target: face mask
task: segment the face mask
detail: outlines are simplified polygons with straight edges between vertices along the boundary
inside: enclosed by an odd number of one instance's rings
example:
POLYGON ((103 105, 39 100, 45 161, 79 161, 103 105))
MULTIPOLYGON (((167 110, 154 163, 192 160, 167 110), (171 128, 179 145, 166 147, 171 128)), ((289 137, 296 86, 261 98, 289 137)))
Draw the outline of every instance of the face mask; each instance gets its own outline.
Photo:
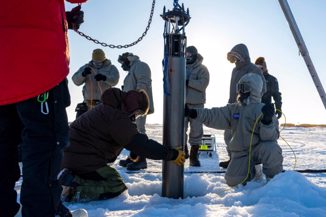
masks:
POLYGON ((197 55, 196 54, 192 55, 192 54, 187 52, 186 55, 186 63, 188 64, 192 64, 196 61, 197 57, 197 55))
POLYGON ((128 61, 124 61, 126 62, 123 62, 121 66, 124 71, 129 71, 130 69, 130 62, 128 61))
POLYGON ((249 100, 250 92, 246 93, 240 93, 242 92, 238 93, 238 96, 237 101, 241 103, 243 105, 247 105, 249 104, 249 100))
POLYGON ((122 64, 121 66, 124 71, 129 71, 130 69, 130 62, 128 58, 128 53, 124 53, 124 54, 119 56, 118 61, 118 62, 122 64))
POLYGON ((103 62, 99 62, 93 61, 94 66, 97 68, 101 68, 103 64, 103 62))
POLYGON ((262 70, 262 72, 266 74, 267 71, 265 67, 264 69, 264 66, 260 65, 256 65, 258 68, 262 70))
POLYGON ((246 105, 249 104, 249 99, 251 88, 248 83, 238 83, 236 88, 238 93, 237 101, 241 103, 242 105, 246 105))

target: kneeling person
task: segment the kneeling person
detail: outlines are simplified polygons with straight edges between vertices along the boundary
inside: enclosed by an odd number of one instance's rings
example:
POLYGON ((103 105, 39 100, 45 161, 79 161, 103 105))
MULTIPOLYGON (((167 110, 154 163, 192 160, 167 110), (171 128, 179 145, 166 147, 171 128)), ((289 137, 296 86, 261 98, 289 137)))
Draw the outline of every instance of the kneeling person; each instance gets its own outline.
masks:
POLYGON ((183 165, 184 161, 184 152, 166 147, 155 141, 150 139, 144 134, 138 133, 136 124, 134 122, 137 116, 147 114, 149 104, 148 97, 144 91, 134 91, 124 92, 116 88, 112 88, 105 91, 102 96, 102 103, 71 123, 70 128, 70 145, 64 150, 63 167, 64 168, 58 178, 64 189, 63 194, 63 199, 67 202, 87 201, 111 198, 120 195, 127 188, 119 174, 115 169, 107 165, 115 161, 120 153, 125 148, 137 154, 151 159, 160 160, 172 160, 179 165, 183 165))
POLYGON ((235 186, 239 184, 244 184, 248 181, 254 178, 256 174, 255 165, 262 164, 264 173, 268 180, 283 170, 282 164, 283 160, 282 151, 277 142, 279 136, 278 121, 276 117, 273 105, 261 103, 263 83, 261 76, 253 73, 248 73, 241 78, 237 85, 238 98, 236 103, 232 103, 220 108, 204 109, 188 109, 186 106, 185 114, 191 118, 195 118, 203 123, 207 126, 212 128, 225 130, 228 129, 232 131, 231 139, 228 148, 231 154, 231 159, 226 172, 225 177, 226 183, 230 186, 235 186))

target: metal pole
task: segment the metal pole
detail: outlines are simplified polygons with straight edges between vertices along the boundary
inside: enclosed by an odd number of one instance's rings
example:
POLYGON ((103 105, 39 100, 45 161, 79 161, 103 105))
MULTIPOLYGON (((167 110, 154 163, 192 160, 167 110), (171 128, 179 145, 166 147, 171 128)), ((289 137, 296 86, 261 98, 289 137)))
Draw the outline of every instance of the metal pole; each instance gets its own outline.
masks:
MULTIPOLYGON (((188 22, 190 18, 189 15, 184 12, 183 6, 181 7, 177 4, 172 11, 165 12, 165 7, 164 9, 162 17, 165 21, 164 42, 164 59, 163 63, 164 69, 164 94, 163 125, 163 145, 166 146, 177 149, 184 149, 185 127, 184 128, 185 119, 184 115, 185 97, 185 76, 186 72, 185 59, 185 51, 186 45, 185 26, 188 22)), ((162 196, 173 198, 183 198, 184 172, 183 166, 179 166, 170 161, 163 161, 163 173, 162 196)))
POLYGON ((287 0, 279 0, 279 3, 288 22, 291 30, 296 42, 301 54, 303 57, 311 76, 323 103, 326 110, 326 95, 324 89, 316 71, 312 61, 309 55, 309 53, 300 32, 295 20, 288 3, 287 0))

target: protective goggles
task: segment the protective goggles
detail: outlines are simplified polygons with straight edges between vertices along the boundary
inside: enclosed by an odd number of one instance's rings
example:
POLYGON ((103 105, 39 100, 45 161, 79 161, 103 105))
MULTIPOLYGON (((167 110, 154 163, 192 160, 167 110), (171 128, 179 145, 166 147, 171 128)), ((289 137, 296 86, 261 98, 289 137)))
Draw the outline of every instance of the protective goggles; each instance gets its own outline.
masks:
POLYGON ((232 51, 228 53, 227 54, 227 59, 232 63, 238 62, 239 61, 243 61, 243 58, 236 52, 232 52, 232 51))
POLYGON ((252 90, 251 89, 248 83, 238 83, 237 86, 237 92, 240 93, 248 93, 252 90))

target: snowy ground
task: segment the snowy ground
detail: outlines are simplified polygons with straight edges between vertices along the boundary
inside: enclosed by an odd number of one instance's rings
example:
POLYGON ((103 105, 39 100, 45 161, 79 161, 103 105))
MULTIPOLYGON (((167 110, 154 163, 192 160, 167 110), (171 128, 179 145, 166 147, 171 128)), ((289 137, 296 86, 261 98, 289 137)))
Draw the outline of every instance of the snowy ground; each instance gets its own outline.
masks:
MULTIPOLYGON (((326 217, 326 173, 299 173, 292 170, 317 169, 326 169, 326 128, 305 128, 293 127, 283 129, 279 141, 283 151, 285 172, 277 176, 270 181, 250 182, 245 186, 231 188, 226 185, 222 173, 185 173, 184 180, 184 199, 173 199, 161 197, 162 176, 161 171, 162 165, 161 161, 148 160, 148 169, 142 172, 130 174, 118 165, 118 160, 113 164, 120 173, 128 187, 128 191, 114 199, 86 203, 66 204, 70 209, 86 208, 90 217, 125 217, 129 216, 150 217, 171 216, 175 217, 190 216, 194 217, 207 216, 215 217, 220 216, 263 216, 280 217, 285 216, 294 217, 298 216, 317 217, 326 217)), ((223 138, 223 132, 205 128, 205 134, 215 134, 217 141, 217 152, 221 161, 227 159, 223 138)), ((149 137, 162 142, 162 125, 148 125, 147 129, 149 137)), ((217 161, 214 165, 206 158, 202 160, 203 169, 214 171, 219 170, 217 161)), ((124 151, 119 158, 125 158, 129 152, 124 151)), ((185 171, 192 170, 186 161, 185 171)), ((17 186, 18 190, 21 182, 17 186)))

